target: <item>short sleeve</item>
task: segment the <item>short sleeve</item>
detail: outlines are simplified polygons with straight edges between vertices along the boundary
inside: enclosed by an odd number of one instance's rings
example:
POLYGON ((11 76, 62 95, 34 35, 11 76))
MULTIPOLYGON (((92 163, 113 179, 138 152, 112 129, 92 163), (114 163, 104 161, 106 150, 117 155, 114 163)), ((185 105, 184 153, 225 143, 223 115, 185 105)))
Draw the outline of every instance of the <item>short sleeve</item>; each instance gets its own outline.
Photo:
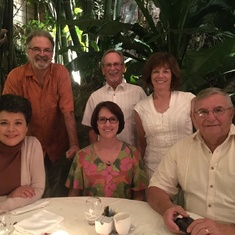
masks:
POLYGON ((83 189, 82 171, 82 166, 79 162, 79 160, 78 160, 80 156, 83 151, 79 151, 75 156, 71 165, 70 169, 65 185, 66 187, 74 189, 83 189))
POLYGON ((153 186, 158 187, 165 191, 171 198, 172 200, 178 194, 179 190, 178 186, 179 182, 178 183, 177 166, 177 162, 175 158, 176 146, 175 144, 174 146, 170 148, 166 155, 160 163, 150 180, 149 187, 153 186))
POLYGON ((135 164, 133 174, 132 190, 135 191, 140 191, 146 188, 147 188, 148 184, 148 180, 146 174, 144 170, 143 161, 138 150, 137 149, 133 147, 133 155, 135 162, 135 164))

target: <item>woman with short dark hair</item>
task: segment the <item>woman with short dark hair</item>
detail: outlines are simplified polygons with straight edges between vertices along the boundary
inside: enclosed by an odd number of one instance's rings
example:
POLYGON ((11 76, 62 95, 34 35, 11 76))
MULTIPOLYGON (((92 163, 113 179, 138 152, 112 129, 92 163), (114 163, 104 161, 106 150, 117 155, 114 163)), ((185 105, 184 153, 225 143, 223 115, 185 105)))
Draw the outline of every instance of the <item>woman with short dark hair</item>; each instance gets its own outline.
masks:
POLYGON ((94 110, 91 119, 91 125, 94 130, 99 136, 98 141, 79 151, 76 155, 74 159, 65 185, 70 189, 69 196, 89 196, 112 197, 116 197, 140 200, 144 200, 144 193, 147 186, 147 178, 143 169, 143 164, 139 153, 136 148, 126 143, 121 141, 117 138, 117 134, 123 130, 124 126, 124 116, 122 111, 118 105, 110 101, 106 101, 98 104, 94 110))
POLYGON ((9 94, 0 96, 0 177, 1 181, 0 186, 0 210, 10 210, 30 204, 41 198, 45 187, 45 176, 42 147, 39 141, 34 137, 26 135, 32 114, 31 103, 25 98, 20 96, 9 94))

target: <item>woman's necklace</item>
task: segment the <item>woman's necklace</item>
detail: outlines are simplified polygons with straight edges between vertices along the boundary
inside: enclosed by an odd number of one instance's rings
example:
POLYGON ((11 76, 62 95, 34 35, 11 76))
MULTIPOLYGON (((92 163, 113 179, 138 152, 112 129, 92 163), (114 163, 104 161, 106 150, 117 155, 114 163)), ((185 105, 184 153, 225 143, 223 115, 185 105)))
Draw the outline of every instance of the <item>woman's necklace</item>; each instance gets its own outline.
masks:
POLYGON ((153 100, 154 106, 157 111, 157 112, 162 113, 166 112, 169 109, 170 105, 170 100, 171 96, 167 97, 168 98, 160 99, 154 92, 153 96, 153 100))
POLYGON ((116 159, 120 151, 120 150, 119 146, 120 142, 118 139, 116 142, 111 144, 112 145, 107 145, 107 143, 104 145, 103 145, 99 142, 98 141, 95 150, 99 158, 108 166, 112 165, 113 163, 116 159))

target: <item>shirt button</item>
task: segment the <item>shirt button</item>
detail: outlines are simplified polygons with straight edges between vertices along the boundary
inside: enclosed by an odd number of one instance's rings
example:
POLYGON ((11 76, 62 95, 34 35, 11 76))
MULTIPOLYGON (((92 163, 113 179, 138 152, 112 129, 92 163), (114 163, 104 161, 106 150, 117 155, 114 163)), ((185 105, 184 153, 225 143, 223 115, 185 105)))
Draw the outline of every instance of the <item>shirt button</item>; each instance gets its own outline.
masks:
POLYGON ((211 170, 214 170, 214 167, 211 167, 211 170))
POLYGON ((210 208, 213 206, 210 204, 207 206, 210 208))
POLYGON ((213 185, 210 185, 210 188, 213 188, 213 185))

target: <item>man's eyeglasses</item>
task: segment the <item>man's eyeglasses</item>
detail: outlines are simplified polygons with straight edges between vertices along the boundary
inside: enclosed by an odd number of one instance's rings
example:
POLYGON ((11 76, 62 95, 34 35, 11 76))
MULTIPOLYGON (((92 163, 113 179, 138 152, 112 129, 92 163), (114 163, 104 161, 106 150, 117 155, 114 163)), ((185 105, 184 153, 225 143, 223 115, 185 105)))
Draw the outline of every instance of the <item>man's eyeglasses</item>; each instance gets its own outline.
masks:
POLYGON ((49 48, 43 49, 42 49, 38 47, 32 47, 34 48, 28 47, 28 49, 32 50, 35 54, 39 54, 43 52, 44 54, 48 55, 52 53, 54 51, 49 48))
POLYGON ((209 113, 212 112, 215 117, 222 116, 225 112, 225 111, 233 108, 234 107, 225 108, 221 107, 217 107, 212 110, 201 109, 197 111, 194 112, 200 117, 204 118, 208 117, 209 113))
POLYGON ((113 66, 116 68, 121 66, 124 64, 122 63, 117 62, 113 63, 106 63, 102 65, 107 68, 111 68, 113 66))
POLYGON ((101 117, 99 117, 97 121, 101 124, 105 124, 108 120, 111 124, 114 124, 118 122, 118 121, 117 117, 113 116, 109 117, 111 118, 101 117))

